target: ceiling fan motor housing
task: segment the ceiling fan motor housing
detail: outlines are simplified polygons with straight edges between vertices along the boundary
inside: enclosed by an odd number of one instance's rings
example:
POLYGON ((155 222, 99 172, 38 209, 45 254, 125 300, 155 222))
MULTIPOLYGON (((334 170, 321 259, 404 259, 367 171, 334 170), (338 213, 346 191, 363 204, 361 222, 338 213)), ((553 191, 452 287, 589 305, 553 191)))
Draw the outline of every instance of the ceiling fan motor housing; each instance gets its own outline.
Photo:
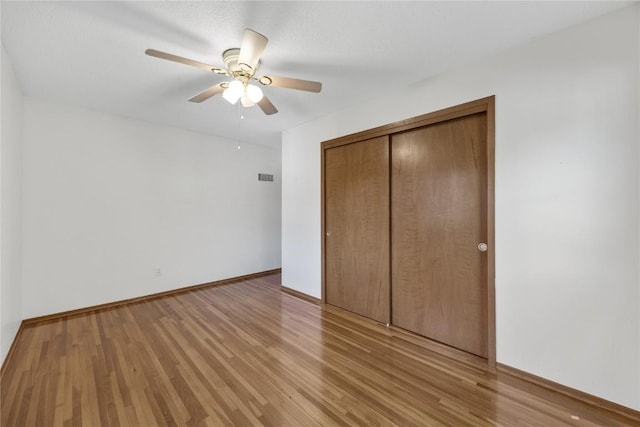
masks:
POLYGON ((241 75, 246 75, 249 79, 256 73, 260 66, 263 61, 259 60, 254 69, 245 69, 238 63, 240 52, 240 48, 231 48, 223 52, 223 61, 228 71, 235 76, 236 74, 241 75))

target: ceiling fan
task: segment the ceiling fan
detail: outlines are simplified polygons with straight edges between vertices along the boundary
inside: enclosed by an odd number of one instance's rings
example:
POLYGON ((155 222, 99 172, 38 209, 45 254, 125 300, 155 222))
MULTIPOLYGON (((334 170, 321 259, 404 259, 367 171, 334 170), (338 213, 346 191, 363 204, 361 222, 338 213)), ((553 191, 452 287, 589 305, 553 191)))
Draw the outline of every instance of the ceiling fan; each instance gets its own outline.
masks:
POLYGON ((260 85, 287 88, 317 93, 321 91, 322 84, 318 82, 285 77, 266 75, 256 76, 262 62, 260 58, 267 44, 268 40, 265 36, 251 29, 245 29, 240 48, 227 49, 222 56, 225 67, 219 67, 152 49, 148 49, 144 52, 150 56, 172 61, 199 68, 224 76, 232 77, 231 81, 217 84, 192 97, 189 101, 199 103, 204 101, 217 94, 222 93, 223 98, 229 102, 235 105, 239 100, 244 107, 249 107, 257 104, 265 114, 270 115, 279 112, 268 98, 263 94, 259 86, 251 83, 256 80, 260 85))

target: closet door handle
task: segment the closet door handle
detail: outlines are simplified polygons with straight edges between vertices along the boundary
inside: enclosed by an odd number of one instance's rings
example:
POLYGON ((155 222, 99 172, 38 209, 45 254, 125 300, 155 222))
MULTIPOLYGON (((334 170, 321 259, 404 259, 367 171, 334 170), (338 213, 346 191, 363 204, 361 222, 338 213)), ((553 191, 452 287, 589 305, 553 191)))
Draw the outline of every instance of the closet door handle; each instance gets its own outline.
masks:
POLYGON ((326 236, 330 236, 331 234, 331 232, 326 232, 326 236))
POLYGON ((477 247, 480 252, 486 252, 488 249, 488 245, 485 243, 479 243, 477 247))

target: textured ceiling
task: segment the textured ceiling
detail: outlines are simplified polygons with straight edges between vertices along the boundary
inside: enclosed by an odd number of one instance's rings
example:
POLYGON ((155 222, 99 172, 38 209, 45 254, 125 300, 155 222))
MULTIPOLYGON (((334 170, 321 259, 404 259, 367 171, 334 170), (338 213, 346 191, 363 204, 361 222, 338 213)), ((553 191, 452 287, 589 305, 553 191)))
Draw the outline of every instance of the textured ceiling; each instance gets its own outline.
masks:
POLYGON ((281 131, 429 77, 542 35, 570 26, 630 3, 609 1, 525 2, 184 2, 115 2, 1 1, 2 43, 12 61, 25 95, 74 105, 157 123, 162 123, 242 141, 279 146, 281 131), (201 104, 189 103, 187 99, 223 79, 206 71, 146 56, 145 49, 153 48, 215 65, 222 65, 221 53, 226 49, 239 46, 243 30, 248 27, 267 35, 269 43, 263 55, 262 73, 321 81, 324 89, 318 94, 266 87, 265 92, 280 112, 267 117, 256 107, 246 109, 228 104, 219 95, 201 104))

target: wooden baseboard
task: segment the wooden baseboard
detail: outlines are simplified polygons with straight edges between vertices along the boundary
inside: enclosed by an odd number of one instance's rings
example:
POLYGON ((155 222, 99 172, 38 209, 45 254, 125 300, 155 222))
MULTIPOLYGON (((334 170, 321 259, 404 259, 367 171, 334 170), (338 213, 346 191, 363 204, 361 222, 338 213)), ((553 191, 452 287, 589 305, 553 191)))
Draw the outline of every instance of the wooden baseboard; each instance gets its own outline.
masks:
POLYGON ((175 295, 201 289, 220 286, 273 274, 280 273, 281 268, 234 277, 217 281, 194 285, 133 298, 67 311, 31 318, 23 320, 23 324, 26 326, 82 315, 88 313, 110 309, 122 306, 175 295))
POLYGON ((304 293, 286 287, 281 285, 281 291, 285 293, 298 298, 317 305, 321 305, 321 300, 304 293))
POLYGON ((499 363, 497 365, 498 375, 507 375, 525 382, 539 386, 550 392, 559 394, 585 403, 603 410, 611 412, 625 417, 640 423, 640 411, 618 404, 590 394, 558 383, 506 365, 499 363))

